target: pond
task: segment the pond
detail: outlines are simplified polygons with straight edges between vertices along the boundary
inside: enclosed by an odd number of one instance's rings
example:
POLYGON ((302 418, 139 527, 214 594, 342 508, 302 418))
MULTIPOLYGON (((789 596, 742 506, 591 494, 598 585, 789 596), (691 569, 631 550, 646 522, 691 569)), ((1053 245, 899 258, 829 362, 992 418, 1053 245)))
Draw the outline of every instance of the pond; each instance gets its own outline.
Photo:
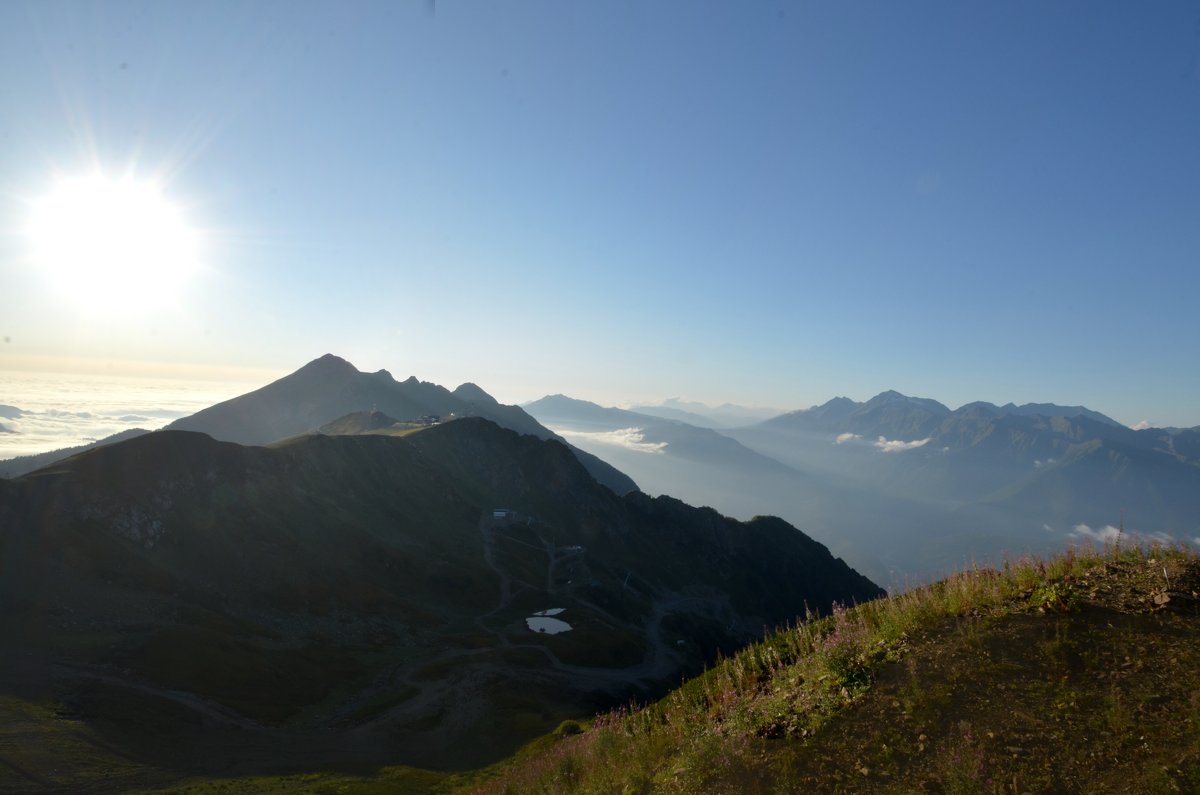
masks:
POLYGON ((547 634, 557 634, 572 630, 571 624, 553 617, 564 612, 564 608, 552 608, 535 613, 525 621, 531 631, 547 634))

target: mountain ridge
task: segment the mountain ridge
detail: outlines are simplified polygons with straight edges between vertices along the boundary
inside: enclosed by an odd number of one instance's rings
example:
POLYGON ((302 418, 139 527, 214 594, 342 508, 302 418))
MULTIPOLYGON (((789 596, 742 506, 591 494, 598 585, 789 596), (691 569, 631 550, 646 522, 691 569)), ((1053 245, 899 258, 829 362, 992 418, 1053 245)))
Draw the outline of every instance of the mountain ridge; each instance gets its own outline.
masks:
MULTIPOLYGON (((222 402, 167 425, 163 430, 191 430, 203 432, 219 439, 257 446, 317 430, 324 424, 358 411, 377 410, 405 422, 423 417, 482 416, 515 431, 545 439, 555 436, 519 407, 500 404, 480 388, 469 384, 460 385, 460 396, 439 385, 418 380, 415 376, 397 382, 385 369, 372 374, 362 373, 345 359, 327 353, 286 376, 249 393, 222 402)), ((579 450, 578 454, 594 477, 620 494, 638 488, 633 480, 597 457, 579 450)))

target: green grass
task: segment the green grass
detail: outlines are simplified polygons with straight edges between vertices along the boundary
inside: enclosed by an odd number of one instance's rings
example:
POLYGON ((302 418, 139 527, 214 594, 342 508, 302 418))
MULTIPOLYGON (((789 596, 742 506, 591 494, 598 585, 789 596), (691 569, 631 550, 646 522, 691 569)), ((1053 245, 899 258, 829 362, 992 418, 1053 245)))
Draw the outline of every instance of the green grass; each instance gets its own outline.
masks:
POLYGON ((479 792, 597 792, 908 791, 930 789, 941 792, 1080 791, 1188 791, 1200 777, 1200 626, 1188 588, 1200 588, 1200 560, 1187 550, 1126 548, 1069 553, 1044 561, 1028 559, 1000 568, 967 570, 934 585, 849 608, 781 630, 689 681, 656 704, 602 715, 580 734, 570 735, 490 771, 477 785, 479 792), (1166 567, 1175 583, 1177 612, 1162 611, 1153 596, 1164 589, 1166 567))

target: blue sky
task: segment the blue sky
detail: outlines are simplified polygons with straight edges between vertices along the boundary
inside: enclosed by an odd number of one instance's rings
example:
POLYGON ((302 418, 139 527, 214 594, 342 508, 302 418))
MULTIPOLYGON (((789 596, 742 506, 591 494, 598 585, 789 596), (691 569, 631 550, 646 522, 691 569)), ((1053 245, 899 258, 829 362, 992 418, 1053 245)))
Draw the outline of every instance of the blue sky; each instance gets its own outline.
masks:
POLYGON ((862 400, 889 387, 956 405, 973 400, 1084 404, 1130 423, 1200 425, 1200 8, 1194 3, 911 3, 687 2, 57 3, 0 3, 0 339, 0 369, 85 359, 119 369, 130 361, 282 374, 329 350, 367 368, 453 385, 471 379, 508 402, 559 392, 609 403, 670 397, 802 408, 841 393, 862 400), (144 285, 132 306, 80 306, 31 259, 25 228, 31 204, 55 178, 96 169, 156 177, 203 236, 203 268, 170 300, 144 285))

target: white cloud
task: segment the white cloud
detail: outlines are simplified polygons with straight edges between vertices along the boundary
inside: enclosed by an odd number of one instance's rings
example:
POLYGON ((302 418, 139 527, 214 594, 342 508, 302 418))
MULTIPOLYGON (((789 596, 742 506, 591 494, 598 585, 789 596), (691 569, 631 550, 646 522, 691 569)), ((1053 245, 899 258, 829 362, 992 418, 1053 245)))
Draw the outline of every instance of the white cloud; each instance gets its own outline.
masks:
POLYGON ((1148 420, 1143 420, 1130 427, 1134 430, 1144 430, 1153 427, 1148 420))
POLYGON ((911 441, 889 440, 881 435, 873 445, 884 453, 900 452, 921 447, 929 442, 931 438, 911 441))
POLYGON ((0 460, 75 446, 136 427, 154 430, 174 418, 187 415, 251 389, 258 385, 74 374, 5 373, 4 402, 21 406, 19 412, 5 411, 16 416, 4 424, 15 433, 0 434, 0 460))
POLYGON ((1200 536, 1198 536, 1192 539, 1192 543, 1198 546, 1200 546, 1200 536))
POLYGON ((848 442, 860 439, 862 438, 859 434, 851 433, 850 432, 839 434, 836 438, 835 443, 839 445, 848 442))
POLYGON ((1053 532, 1054 528, 1051 525, 1047 524, 1043 524, 1042 528, 1047 532, 1053 532))
POLYGON ((667 446, 667 442, 646 442, 642 429, 634 427, 601 432, 586 432, 552 428, 555 432, 572 441, 585 444, 590 442, 621 447, 639 452, 650 453, 662 453, 667 446))
POLYGON ((1123 533, 1119 528, 1109 525, 1094 531, 1090 526, 1081 523, 1074 526, 1070 534, 1077 537, 1090 539, 1102 543, 1108 543, 1116 541, 1123 533))
POLYGON ((1034 468, 1040 468, 1044 466, 1048 466, 1056 463, 1056 459, 1052 458, 1049 458, 1045 460, 1034 460, 1034 468))
MULTIPOLYGON (((1084 538, 1104 544, 1115 542, 1120 539, 1140 545, 1153 545, 1172 546, 1178 543, 1177 539, 1170 534, 1162 531, 1148 532, 1127 529, 1122 532, 1119 528, 1109 525, 1096 530, 1083 523, 1074 526, 1069 534, 1078 538, 1084 538)), ((1200 539, 1194 539, 1199 543, 1200 539)))

